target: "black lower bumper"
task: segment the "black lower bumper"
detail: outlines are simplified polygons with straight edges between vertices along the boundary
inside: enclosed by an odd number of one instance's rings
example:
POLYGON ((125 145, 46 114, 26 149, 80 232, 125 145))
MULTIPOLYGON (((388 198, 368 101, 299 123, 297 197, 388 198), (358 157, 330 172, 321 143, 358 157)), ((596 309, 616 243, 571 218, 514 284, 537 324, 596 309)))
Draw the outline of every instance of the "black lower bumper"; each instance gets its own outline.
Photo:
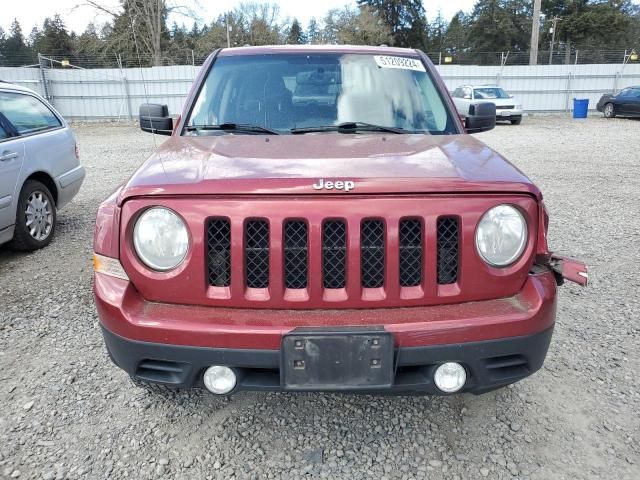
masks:
MULTIPOLYGON (((394 372, 392 385, 383 388, 357 389, 359 393, 378 392, 443 394, 433 383, 434 370, 443 362, 457 362, 463 365, 467 372, 467 381, 461 392, 480 394, 518 381, 537 371, 543 364, 552 336, 553 327, 533 335, 466 343, 417 347, 396 348, 394 354, 394 372)), ((212 365, 223 365, 233 367, 238 375, 237 390, 287 391, 280 378, 281 352, 277 350, 251 350, 206 348, 142 342, 125 339, 103 328, 103 333, 109 354, 113 362, 133 377, 141 380, 159 383, 178 388, 203 387, 202 378, 205 369, 212 365)), ((312 390, 349 391, 343 388, 311 389, 312 390)))

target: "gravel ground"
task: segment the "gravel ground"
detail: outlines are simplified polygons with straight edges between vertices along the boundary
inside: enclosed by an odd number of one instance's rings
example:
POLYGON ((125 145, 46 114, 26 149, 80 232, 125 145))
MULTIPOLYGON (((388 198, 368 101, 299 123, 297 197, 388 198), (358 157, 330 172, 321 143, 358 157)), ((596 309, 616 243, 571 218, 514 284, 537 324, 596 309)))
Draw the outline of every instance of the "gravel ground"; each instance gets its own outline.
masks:
POLYGON ((86 183, 74 203, 60 213, 56 239, 47 249, 28 255, 0 248, 0 478, 72 479, 129 478, 223 479, 234 478, 401 478, 640 479, 640 405, 638 340, 640 336, 639 268, 640 222, 639 154, 640 121, 594 118, 579 122, 559 117, 531 117, 520 126, 503 125, 480 136, 531 176, 544 191, 551 214, 550 242, 555 249, 588 261, 591 267, 591 286, 586 290, 568 284, 561 289, 557 326, 546 364, 537 374, 511 387, 482 396, 426 397, 381 397, 320 394, 271 394, 241 393, 228 400, 193 391, 166 400, 133 387, 125 374, 109 362, 102 341, 91 293, 91 241, 96 206, 152 151, 154 139, 129 125, 76 125, 83 161, 89 171, 86 183))

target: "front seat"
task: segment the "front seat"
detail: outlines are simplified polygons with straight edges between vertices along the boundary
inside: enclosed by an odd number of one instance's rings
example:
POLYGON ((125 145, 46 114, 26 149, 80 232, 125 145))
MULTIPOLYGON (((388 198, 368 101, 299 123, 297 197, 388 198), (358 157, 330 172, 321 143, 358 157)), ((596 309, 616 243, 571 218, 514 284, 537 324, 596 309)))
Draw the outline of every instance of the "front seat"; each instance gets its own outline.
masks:
POLYGON ((270 76, 265 83, 264 88, 265 110, 265 126, 278 129, 288 129, 294 124, 293 111, 292 94, 290 90, 286 88, 283 78, 280 76, 270 76))

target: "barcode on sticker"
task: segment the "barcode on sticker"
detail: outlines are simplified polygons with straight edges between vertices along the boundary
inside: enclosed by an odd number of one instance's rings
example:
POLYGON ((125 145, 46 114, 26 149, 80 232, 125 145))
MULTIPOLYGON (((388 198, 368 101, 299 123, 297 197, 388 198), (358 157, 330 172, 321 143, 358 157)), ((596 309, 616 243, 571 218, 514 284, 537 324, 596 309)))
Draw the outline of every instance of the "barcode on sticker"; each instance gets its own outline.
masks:
POLYGON ((404 57, 390 56, 374 56, 374 59, 379 68, 389 68, 413 70, 417 71, 426 72, 426 70, 423 64, 420 60, 411 58, 404 57))

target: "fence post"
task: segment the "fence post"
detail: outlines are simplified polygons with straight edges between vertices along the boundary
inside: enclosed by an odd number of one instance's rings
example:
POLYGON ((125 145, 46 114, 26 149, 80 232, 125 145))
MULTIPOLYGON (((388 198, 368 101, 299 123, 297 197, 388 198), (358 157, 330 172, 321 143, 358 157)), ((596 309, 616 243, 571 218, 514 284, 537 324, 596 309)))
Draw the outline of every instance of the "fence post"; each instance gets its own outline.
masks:
POLYGON ((45 68, 43 66, 43 56, 38 52, 38 58, 40 75, 40 79, 42 83, 43 95, 47 101, 51 101, 51 97, 49 93, 49 90, 47 82, 47 77, 45 72, 45 68))
POLYGON ((133 115, 128 81, 122 65, 121 55, 119 53, 117 58, 121 76, 121 79, 125 95, 127 109, 129 120, 133 120, 133 115))
POLYGON ((571 88, 572 84, 571 80, 572 78, 572 74, 570 71, 567 75, 566 91, 565 100, 565 112, 569 112, 570 110, 570 106, 571 88))

